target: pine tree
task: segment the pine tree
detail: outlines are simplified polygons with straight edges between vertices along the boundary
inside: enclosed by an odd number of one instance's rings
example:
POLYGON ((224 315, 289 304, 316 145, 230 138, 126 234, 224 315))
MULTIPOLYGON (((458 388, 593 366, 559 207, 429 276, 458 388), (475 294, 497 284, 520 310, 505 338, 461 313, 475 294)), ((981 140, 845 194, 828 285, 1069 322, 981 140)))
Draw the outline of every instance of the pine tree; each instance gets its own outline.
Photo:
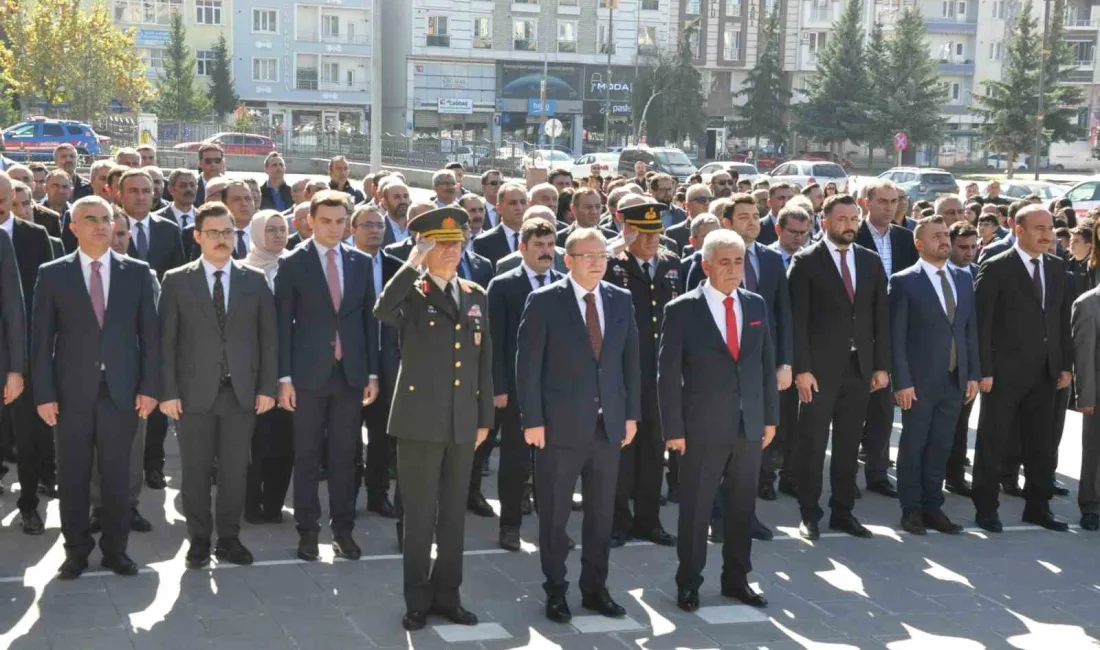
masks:
POLYGON ((742 135, 755 138, 755 147, 760 148, 760 139, 764 137, 774 144, 785 140, 787 132, 784 107, 789 105, 791 97, 786 74, 783 70, 781 46, 781 26, 778 2, 765 23, 762 38, 763 44, 755 65, 748 73, 740 91, 734 95, 745 98, 744 105, 738 108, 741 118, 736 126, 742 135))
POLYGON ((886 96, 891 91, 889 82, 891 62, 882 23, 875 21, 866 52, 868 85, 865 107, 868 119, 867 134, 867 142, 869 149, 868 167, 874 169, 874 148, 887 146, 896 130, 889 122, 886 96))
POLYGON ((863 0, 848 0, 840 17, 834 24, 832 32, 823 52, 818 60, 816 74, 811 78, 807 101, 797 107, 796 120, 799 132, 811 138, 829 143, 842 143, 847 140, 857 143, 866 141, 868 123, 864 97, 867 87, 862 19, 863 0))
POLYGON ((940 108, 948 99, 947 85, 940 80, 936 62, 930 57, 923 16, 918 8, 910 6, 903 11, 895 27, 894 37, 886 41, 888 56, 888 75, 885 87, 878 89, 885 104, 885 113, 880 123, 882 127, 907 134, 910 144, 908 151, 915 151, 918 143, 935 143, 939 141, 946 124, 940 108))
POLYGON ((672 57, 660 52, 656 57, 656 62, 646 70, 640 71, 633 87, 633 112, 640 119, 646 102, 653 97, 645 118, 645 130, 638 135, 645 135, 650 145, 655 146, 667 142, 681 142, 684 138, 696 139, 702 136, 705 126, 706 93, 703 88, 701 73, 694 67, 691 37, 700 29, 697 21, 686 26, 680 38, 676 52, 672 57))
POLYGON ((1085 130, 1077 125, 1078 107, 1084 103, 1084 95, 1082 86, 1068 83, 1072 72, 1079 68, 1075 49, 1065 39, 1065 22, 1066 0, 1054 0, 1047 33, 1047 48, 1044 71, 1044 97, 1043 124, 1045 143, 1077 140, 1085 137, 1085 130))
POLYGON ((213 49, 214 58, 211 73, 211 88, 210 92, 213 99, 213 108, 221 120, 225 115, 234 111, 239 103, 239 98, 235 91, 232 75, 232 64, 224 36, 220 36, 213 49))
POLYGON ((156 97, 153 103, 153 107, 160 120, 179 122, 191 122, 205 120, 210 112, 210 101, 205 90, 196 84, 196 61, 191 48, 186 45, 186 30, 181 16, 177 13, 172 18, 164 56, 164 68, 155 81, 156 97))

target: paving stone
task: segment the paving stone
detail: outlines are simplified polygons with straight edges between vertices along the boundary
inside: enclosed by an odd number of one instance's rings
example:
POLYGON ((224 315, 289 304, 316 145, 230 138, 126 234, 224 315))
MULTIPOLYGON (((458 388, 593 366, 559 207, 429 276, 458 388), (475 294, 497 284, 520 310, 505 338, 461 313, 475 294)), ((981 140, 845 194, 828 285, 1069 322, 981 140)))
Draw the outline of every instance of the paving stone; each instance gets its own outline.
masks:
POLYGON ((598 615, 575 615, 570 623, 582 634, 602 634, 643 629, 642 625, 628 615, 622 618, 610 618, 598 615))
POLYGON ((498 623, 480 623, 474 626, 452 625, 435 625, 431 628, 445 641, 449 643, 476 642, 512 638, 511 634, 498 623))
POLYGON ((768 621, 768 617, 759 610, 745 605, 737 606, 719 606, 701 607, 695 614, 708 624, 721 624, 763 622, 768 621))

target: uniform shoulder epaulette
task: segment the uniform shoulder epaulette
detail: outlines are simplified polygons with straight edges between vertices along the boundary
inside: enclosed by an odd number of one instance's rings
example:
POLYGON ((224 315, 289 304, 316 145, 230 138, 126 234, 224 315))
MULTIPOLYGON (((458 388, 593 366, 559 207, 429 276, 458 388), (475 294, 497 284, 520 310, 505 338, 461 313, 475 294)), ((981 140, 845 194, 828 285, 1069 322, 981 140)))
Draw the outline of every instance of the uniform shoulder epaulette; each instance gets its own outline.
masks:
POLYGON ((484 292, 481 286, 474 282, 460 278, 459 277, 458 282, 464 293, 469 294, 475 291, 483 294, 484 292))

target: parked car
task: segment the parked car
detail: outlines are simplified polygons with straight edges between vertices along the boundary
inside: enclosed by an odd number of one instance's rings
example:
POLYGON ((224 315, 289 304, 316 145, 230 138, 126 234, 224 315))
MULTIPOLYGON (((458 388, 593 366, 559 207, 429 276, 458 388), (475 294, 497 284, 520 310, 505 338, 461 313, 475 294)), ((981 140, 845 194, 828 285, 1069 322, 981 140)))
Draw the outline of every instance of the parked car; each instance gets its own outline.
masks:
POLYGON ((477 163, 478 157, 475 153, 472 147, 465 145, 461 145, 454 148, 452 152, 447 155, 447 162, 458 162, 462 164, 466 170, 470 170, 474 169, 477 163))
POLYGON ((580 178, 591 176, 591 169, 593 165, 599 165, 601 178, 608 178, 616 175, 618 166, 619 154, 612 152, 599 153, 587 154, 576 159, 572 165, 571 172, 575 179, 580 178))
POLYGON ((722 171, 736 172, 738 176, 738 180, 748 180, 751 182, 764 176, 759 171, 756 166, 748 163, 740 162, 717 161, 703 165, 698 171, 702 177, 704 183, 709 183, 713 174, 722 171))
POLYGON ((520 162, 525 175, 527 168, 531 167, 544 168, 550 170, 561 169, 572 170, 573 164, 573 158, 569 155, 562 151, 543 149, 529 151, 520 162))
POLYGON ((681 182, 685 182, 696 170, 695 166, 682 150, 676 148, 639 146, 631 146, 623 149, 619 156, 618 173, 627 177, 633 177, 635 163, 640 162, 644 163, 647 169, 669 174, 681 182))
MULTIPOLYGON (((1008 157, 1003 154, 988 154, 985 168, 993 170, 1008 170, 1008 157)), ((1016 158, 1013 167, 1016 170, 1027 170, 1028 166, 1025 160, 1025 156, 1021 155, 1016 158)))
POLYGON ((958 194, 958 185, 956 179, 951 173, 937 168, 897 167, 880 174, 878 178, 892 180, 912 201, 925 200, 934 200, 944 194, 958 194))
POLYGON ((829 182, 834 182, 840 192, 848 191, 849 176, 842 166, 836 163, 823 161, 801 160, 796 160, 780 164, 770 175, 770 181, 773 186, 778 183, 792 183, 802 187, 815 182, 823 185, 829 182))
POLYGON ((75 121, 50 119, 43 117, 34 117, 5 129, 3 135, 7 157, 17 160, 50 160, 56 147, 63 143, 73 144, 80 156, 96 156, 109 153, 109 145, 110 139, 99 135, 89 125, 75 121))
POLYGON ((190 142, 177 144, 174 149, 180 151, 197 152, 202 145, 210 143, 217 144, 221 146, 226 155, 266 155, 276 150, 274 141, 270 137, 252 134, 223 132, 199 142, 190 142))
POLYGON ((735 153, 730 156, 729 160, 733 162, 743 162, 753 164, 760 170, 770 170, 786 161, 781 156, 764 153, 756 153, 753 158, 749 159, 747 153, 735 153))
POLYGON ((1046 201, 1063 196, 1069 191, 1069 186, 1042 181, 1007 181, 1000 181, 1000 193, 1004 196, 1014 198, 1023 198, 1031 194, 1038 195, 1046 201))
POLYGON ((1083 214, 1088 211, 1100 206, 1100 178, 1093 178, 1078 183, 1070 188, 1064 195, 1071 200, 1075 211, 1079 214, 1083 214))
POLYGON ((836 163, 846 169, 850 168, 854 165, 852 161, 827 151, 807 151, 802 154, 801 158, 805 160, 814 161, 827 161, 836 163))

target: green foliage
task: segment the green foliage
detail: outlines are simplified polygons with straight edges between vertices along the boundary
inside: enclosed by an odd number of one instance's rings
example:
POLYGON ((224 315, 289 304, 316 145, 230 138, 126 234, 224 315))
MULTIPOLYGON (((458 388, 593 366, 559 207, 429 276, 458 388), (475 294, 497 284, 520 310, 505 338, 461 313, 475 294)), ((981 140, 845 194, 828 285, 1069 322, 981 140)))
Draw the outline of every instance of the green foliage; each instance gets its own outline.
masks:
POLYGON ((186 44, 186 31, 181 17, 177 15, 172 17, 169 36, 164 55, 164 66, 155 83, 157 97, 153 104, 153 109, 161 120, 183 122, 204 121, 210 114, 211 102, 205 88, 196 85, 196 60, 191 50, 186 44))
POLYGON ((824 49, 818 60, 816 73, 811 79, 806 101, 795 108, 795 128, 803 135, 827 143, 840 143, 847 140, 857 143, 866 141, 868 120, 863 90, 867 88, 867 77, 862 22, 863 0, 847 0, 843 12, 835 24, 824 49))
POLYGON ((940 80, 936 62, 930 58, 924 19, 918 8, 910 6, 903 11, 894 29, 895 36, 885 42, 887 57, 887 73, 880 86, 875 88, 881 102, 881 113, 871 123, 877 125, 870 130, 876 137, 885 132, 888 139, 892 133, 903 132, 908 135, 912 148, 919 143, 938 143, 946 124, 940 108, 948 99, 948 85, 940 80))
POLYGON ((736 126, 740 135, 755 138, 757 148, 762 137, 775 144, 786 139, 787 127, 784 107, 788 107, 792 95, 789 89, 787 75, 783 70, 781 43, 782 29, 779 14, 779 3, 775 8, 764 24, 761 50, 755 65, 748 73, 740 91, 734 96, 746 98, 744 104, 737 109, 740 117, 736 126))
POLYGON ((232 76, 232 65, 224 36, 220 36, 213 49, 214 57, 211 73, 211 94, 213 98, 213 106, 215 111, 220 119, 229 113, 235 110, 239 102, 239 98, 235 91, 232 76))
POLYGON ((685 138, 694 139, 701 137, 705 129, 706 94, 702 86, 702 75, 693 64, 693 57, 690 44, 692 35, 698 32, 699 22, 695 21, 684 27, 675 56, 659 53, 652 64, 640 69, 632 90, 633 112, 639 121, 647 101, 657 92, 645 116, 645 129, 639 134, 646 136, 648 143, 655 146, 667 142, 681 143, 685 138))

